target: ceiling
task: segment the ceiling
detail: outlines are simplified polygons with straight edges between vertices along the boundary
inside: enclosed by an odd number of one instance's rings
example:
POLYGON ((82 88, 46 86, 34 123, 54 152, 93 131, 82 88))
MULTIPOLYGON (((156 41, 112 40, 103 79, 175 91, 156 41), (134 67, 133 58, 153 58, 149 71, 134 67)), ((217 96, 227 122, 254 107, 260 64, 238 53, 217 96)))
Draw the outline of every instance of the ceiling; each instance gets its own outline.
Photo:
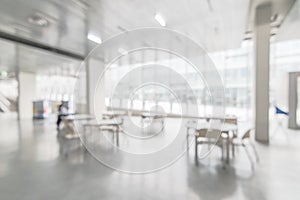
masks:
POLYGON ((296 1, 294 5, 291 9, 289 13, 287 15, 282 25, 279 30, 277 37, 277 40, 280 41, 298 39, 300 39, 300 1, 296 1))
MULTIPOLYGON (((157 12, 163 16, 167 24, 167 28, 181 32, 187 35, 199 43, 207 50, 212 51, 238 47, 243 37, 243 33, 246 25, 247 12, 249 4, 249 0, 183 0, 179 0, 175 3, 171 0, 154 1, 146 0, 93 0, 89 1, 79 0, 31 0, 27 1, 21 0, 2 0, 0 3, 0 31, 37 42, 61 49, 67 50, 81 55, 85 55, 87 51, 87 45, 90 50, 95 44, 85 39, 88 31, 100 36, 104 40, 122 32, 143 27, 161 27, 155 20, 154 17, 157 12), (46 26, 38 26, 29 22, 29 18, 36 15, 41 16, 49 21, 46 26)), ((24 59, 18 63, 21 67, 31 65, 39 65, 37 70, 45 65, 51 65, 60 59, 39 59, 40 56, 33 55, 27 47, 28 53, 24 48, 21 53, 24 59), (27 59, 26 63, 22 62, 27 59)), ((15 48, 3 41, 1 43, 1 50, 10 49, 10 54, 1 55, 1 68, 13 68, 15 57, 12 56, 15 48)))
MULTIPOLYGON (((177 0, 176 3, 172 0, 161 0, 159 1, 147 0, 55 0, 0 0, 0 31, 16 36, 81 55, 86 55, 96 44, 87 40, 87 33, 90 32, 101 37, 103 41, 122 32, 144 27, 161 27, 154 18, 156 13, 160 13, 167 23, 167 28, 180 32, 187 35, 202 46, 208 51, 216 51, 235 48, 239 47, 245 36, 245 31, 252 28, 253 14, 253 6, 266 1, 263 0, 177 0), (39 26, 30 22, 30 18, 37 16, 47 20, 47 25, 43 26, 39 26)), ((24 46, 20 46, 18 67, 22 70, 36 72, 47 70, 52 67, 60 67, 73 65, 77 65, 80 61, 75 61, 66 57, 24 46)), ((0 40, 0 69, 14 70, 16 65, 15 45, 4 40, 0 40)), ((291 2, 295 0, 273 0, 276 4, 275 8, 280 12, 287 13, 290 3, 284 4, 284 2, 291 2)))
POLYGON ((37 49, 22 45, 18 45, 18 46, 13 43, 4 40, 0 40, 0 52, 2 52, 0 55, 0 70, 5 70, 10 72, 14 72, 17 70, 28 72, 35 72, 51 74, 61 74, 67 71, 74 73, 74 70, 79 66, 81 62, 77 60, 72 59, 62 56, 37 49), (18 51, 19 59, 16 59, 16 51, 18 51), (18 50, 15 49, 18 48, 18 50))
POLYGON ((236 47, 239 43, 246 25, 247 13, 249 5, 249 0, 179 0, 175 3, 171 0, 154 1, 148 0, 98 0, 87 1, 81 0, 45 0, 47 1, 33 0, 28 1, 20 0, 2 0, 0 4, 0 16, 1 30, 50 45, 83 54, 85 53, 86 32, 89 31, 100 35, 104 39, 108 38, 125 30, 129 30, 144 27, 160 27, 153 17, 157 12, 161 14, 167 23, 166 27, 186 34, 202 44, 209 50, 215 50, 236 47), (28 18, 36 14, 48 19, 49 23, 47 27, 39 27, 29 23, 28 18))
POLYGON ((250 4, 249 11, 249 15, 247 19, 247 30, 245 31, 253 31, 254 27, 255 18, 256 8, 257 6, 271 2, 272 4, 272 17, 276 16, 275 20, 271 23, 271 26, 275 27, 276 26, 281 25, 285 18, 288 13, 295 2, 295 0, 252 0, 250 4))

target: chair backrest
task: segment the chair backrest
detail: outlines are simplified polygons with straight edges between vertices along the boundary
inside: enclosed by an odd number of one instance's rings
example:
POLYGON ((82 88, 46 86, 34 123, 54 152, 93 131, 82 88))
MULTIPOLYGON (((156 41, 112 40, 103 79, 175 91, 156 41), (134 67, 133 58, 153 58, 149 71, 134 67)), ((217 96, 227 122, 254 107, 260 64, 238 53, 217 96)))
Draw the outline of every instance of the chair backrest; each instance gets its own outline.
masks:
POLYGON ((221 130, 217 129, 209 129, 206 136, 208 138, 214 139, 218 140, 220 138, 221 134, 221 130))
POLYGON ((242 140, 246 139, 250 139, 252 129, 253 130, 255 129, 252 128, 250 129, 249 129, 243 134, 242 139, 242 140))
POLYGON ((203 128, 205 129, 200 129, 196 130, 196 136, 199 137, 206 137, 208 130, 209 129, 203 128))
POLYGON ((220 135, 221 135, 221 131, 216 129, 211 129, 203 128, 205 129, 200 129, 196 130, 196 136, 199 137, 207 138, 212 139, 217 139, 215 140, 219 139, 220 135))
POLYGON ((237 118, 225 118, 224 123, 232 124, 237 125, 238 121, 237 123, 237 118))
POLYGON ((283 110, 276 106, 275 107, 275 114, 282 114, 288 116, 288 112, 283 111, 283 110))

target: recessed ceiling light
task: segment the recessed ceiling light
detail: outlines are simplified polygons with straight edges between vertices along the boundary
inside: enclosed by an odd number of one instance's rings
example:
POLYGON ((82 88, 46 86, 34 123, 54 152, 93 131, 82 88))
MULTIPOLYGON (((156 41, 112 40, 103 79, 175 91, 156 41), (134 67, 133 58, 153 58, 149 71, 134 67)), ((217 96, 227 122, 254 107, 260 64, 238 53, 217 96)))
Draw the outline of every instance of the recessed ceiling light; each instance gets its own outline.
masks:
POLYGON ((119 47, 118 52, 123 55, 127 55, 128 53, 128 51, 124 50, 126 49, 120 48, 119 47))
POLYGON ((102 43, 102 39, 99 37, 91 33, 89 33, 87 37, 89 40, 94 42, 100 44, 102 43))
POLYGON ((28 18, 28 22, 34 25, 44 27, 48 25, 49 23, 47 19, 36 13, 35 14, 31 16, 28 18))
POLYGON ((166 23, 162 16, 160 14, 156 14, 155 17, 156 20, 161 26, 165 27, 166 25, 166 23))

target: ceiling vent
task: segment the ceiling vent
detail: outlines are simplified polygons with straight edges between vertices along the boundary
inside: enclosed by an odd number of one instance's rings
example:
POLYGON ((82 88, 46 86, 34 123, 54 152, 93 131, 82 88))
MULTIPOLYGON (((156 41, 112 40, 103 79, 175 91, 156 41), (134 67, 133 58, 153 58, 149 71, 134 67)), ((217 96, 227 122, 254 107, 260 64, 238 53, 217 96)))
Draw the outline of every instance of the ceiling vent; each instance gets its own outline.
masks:
POLYGON ((34 26, 45 27, 49 25, 49 21, 44 17, 38 13, 36 13, 34 14, 28 18, 28 22, 31 24, 36 25, 34 26))

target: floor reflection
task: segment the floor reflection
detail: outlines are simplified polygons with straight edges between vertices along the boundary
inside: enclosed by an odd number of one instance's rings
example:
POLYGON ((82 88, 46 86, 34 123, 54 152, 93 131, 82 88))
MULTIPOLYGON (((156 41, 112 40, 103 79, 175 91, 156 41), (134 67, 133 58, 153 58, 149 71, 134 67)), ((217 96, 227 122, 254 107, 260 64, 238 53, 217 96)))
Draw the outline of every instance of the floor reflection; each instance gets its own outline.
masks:
MULTIPOLYGON (((256 166, 255 173, 252 173, 249 163, 242 149, 237 149, 236 159, 232 161, 231 165, 224 168, 220 159, 220 153, 217 149, 208 157, 200 161, 197 167, 194 162, 193 147, 182 157, 176 162, 170 166, 154 173, 138 175, 119 172, 105 166, 91 156, 86 150, 79 139, 65 139, 62 132, 57 134, 55 123, 52 119, 41 121, 26 120, 19 122, 14 119, 0 119, 1 132, 0 149, 0 189, 1 199, 68 199, 72 200, 81 199, 179 199, 206 200, 229 199, 233 200, 248 199, 283 199, 286 194, 293 196, 299 195, 297 187, 300 181, 299 168, 300 163, 299 150, 300 135, 296 132, 289 132, 289 140, 279 140, 281 133, 277 133, 276 137, 269 146, 257 144, 257 148, 260 154, 261 162, 256 166)), ((111 151, 111 149, 103 147, 100 152, 111 151)), ((112 139, 108 133, 107 138, 112 139)))

